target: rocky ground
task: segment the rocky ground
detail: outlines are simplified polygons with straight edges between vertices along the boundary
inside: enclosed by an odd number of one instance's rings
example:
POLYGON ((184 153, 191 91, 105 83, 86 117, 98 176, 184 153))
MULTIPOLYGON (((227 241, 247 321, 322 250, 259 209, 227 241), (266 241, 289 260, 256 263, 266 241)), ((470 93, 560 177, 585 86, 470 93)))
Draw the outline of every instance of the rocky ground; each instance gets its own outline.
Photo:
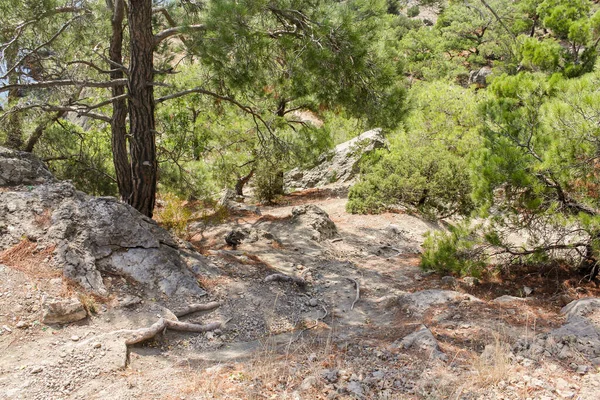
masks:
MULTIPOLYGON (((249 207, 238 203, 224 220, 196 222, 189 227, 189 242, 178 241, 135 214, 122 229, 110 228, 107 243, 105 225, 118 226, 113 215, 123 216, 126 210, 108 200, 98 200, 58 187, 49 175, 40 180, 0 183, 1 240, 0 255, 0 399, 364 399, 560 399, 597 399, 600 392, 600 292, 597 282, 582 281, 560 267, 520 272, 508 271, 478 279, 444 276, 419 269, 419 254, 425 232, 441 227, 406 213, 361 216, 345 213, 345 187, 333 185, 300 191, 284 197, 274 206, 249 207), (178 321, 203 325, 216 322, 219 327, 200 334, 168 329, 143 342, 127 345, 124 340, 134 330, 149 327, 160 319, 175 320, 190 303, 215 304, 210 310, 180 316, 178 321), (87 283, 65 275, 65 263, 97 280, 87 283), (137 267, 155 264, 150 280, 137 267), (87 218, 89 208, 96 210, 99 218, 87 218), (72 228, 60 225, 73 220, 72 228), (127 240, 127 232, 138 235, 127 240), (69 258, 67 248, 77 255, 69 258)), ((10 162, 14 171, 31 171, 23 166, 36 164, 10 162)))

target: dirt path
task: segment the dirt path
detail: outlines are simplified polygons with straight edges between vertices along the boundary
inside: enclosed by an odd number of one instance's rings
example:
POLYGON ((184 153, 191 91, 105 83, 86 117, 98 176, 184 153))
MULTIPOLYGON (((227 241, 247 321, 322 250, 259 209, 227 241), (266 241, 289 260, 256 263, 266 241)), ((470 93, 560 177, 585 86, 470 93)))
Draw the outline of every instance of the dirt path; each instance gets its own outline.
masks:
MULTIPOLYGON (((200 334, 168 332, 152 342, 132 347, 127 368, 121 353, 102 339, 102 335, 115 329, 144 327, 169 313, 154 299, 134 299, 135 288, 130 288, 133 297, 97 300, 95 314, 82 322, 59 327, 39 323, 40 303, 48 293, 69 295, 60 278, 39 277, 34 271, 16 271, 0 265, 0 399, 146 399, 275 398, 279 399, 372 398, 401 399, 423 398, 538 399, 569 398, 596 399, 600 384, 597 371, 587 365, 550 357, 534 360, 515 350, 515 344, 552 330, 565 320, 559 313, 565 289, 557 290, 536 274, 476 283, 423 272, 418 266, 423 234, 437 226, 407 214, 351 215, 345 212, 346 199, 326 190, 313 190, 285 197, 288 204, 261 208, 261 215, 237 215, 218 225, 194 224, 192 242, 215 263, 198 277, 208 294, 206 301, 219 301, 222 305, 214 311, 190 315, 185 322, 229 321, 221 330, 200 334), (334 233, 314 214, 292 215, 297 205, 316 205, 327 213, 337 228, 334 233), (518 296, 526 284, 536 289, 529 299, 498 303, 491 301, 502 295, 518 296), (222 238, 234 229, 243 231, 245 238, 234 250, 222 238), (264 281, 275 272, 301 278, 306 284, 264 281)), ((593 288, 583 287, 578 295, 594 294, 593 288)))

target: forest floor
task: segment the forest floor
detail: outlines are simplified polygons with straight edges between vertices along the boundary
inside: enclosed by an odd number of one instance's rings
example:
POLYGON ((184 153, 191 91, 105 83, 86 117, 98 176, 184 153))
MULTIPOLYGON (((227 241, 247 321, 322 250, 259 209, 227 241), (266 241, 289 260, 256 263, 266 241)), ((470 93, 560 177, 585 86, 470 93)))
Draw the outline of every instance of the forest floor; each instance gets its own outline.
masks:
POLYGON ((152 300, 135 297, 135 287, 120 277, 105 277, 131 296, 84 299, 95 313, 86 320, 60 327, 39 323, 40 303, 45 295, 69 296, 71 288, 53 271, 45 269, 43 251, 35 263, 17 269, 0 265, 0 399, 422 399, 553 399, 558 398, 597 399, 600 392, 600 373, 596 366, 580 359, 552 357, 532 358, 518 346, 565 323, 561 308, 574 299, 600 296, 599 285, 581 280, 559 267, 515 273, 509 270, 476 279, 447 277, 419 269, 419 252, 426 232, 440 227, 409 214, 352 215, 345 212, 346 197, 328 188, 307 190, 283 197, 277 206, 261 207, 261 215, 249 213, 234 214, 217 224, 197 222, 190 227, 190 242, 214 263, 215 269, 200 278, 207 300, 222 303, 214 311, 192 314, 185 322, 204 323, 219 319, 228 321, 222 329, 198 335, 169 331, 151 341, 130 347, 128 365, 123 369, 113 347, 94 338, 119 328, 139 328, 150 325, 161 313, 152 300), (292 216, 292 207, 309 204, 323 209, 335 224, 338 232, 328 237, 312 237, 310 227, 299 226, 292 216), (251 238, 233 249, 222 240, 233 229, 244 229, 251 238), (275 272, 301 278, 306 285, 264 280, 275 272))

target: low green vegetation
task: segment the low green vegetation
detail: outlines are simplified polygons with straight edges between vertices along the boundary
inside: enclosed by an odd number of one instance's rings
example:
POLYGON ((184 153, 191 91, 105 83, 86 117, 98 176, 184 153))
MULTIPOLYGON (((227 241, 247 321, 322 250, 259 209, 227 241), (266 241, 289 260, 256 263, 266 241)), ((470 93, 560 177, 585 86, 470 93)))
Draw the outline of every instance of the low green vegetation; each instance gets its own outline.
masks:
MULTIPOLYGON (((119 22, 119 7, 124 2, 83 0, 68 8, 59 0, 32 2, 0 0, 4 23, 0 36, 3 60, 0 64, 0 141, 10 147, 33 152, 42 158, 59 178, 71 179, 79 189, 98 195, 117 195, 150 217, 156 189, 167 204, 198 200, 212 202, 225 187, 244 195, 250 185, 256 201, 273 202, 284 193, 282 174, 291 168, 316 166, 322 153, 370 128, 382 127, 390 145, 362 159, 360 179, 350 190, 347 210, 353 213, 377 213, 402 208, 431 220, 443 220, 452 228, 430 235, 425 244, 423 267, 474 275, 490 264, 513 265, 558 260, 596 273, 600 250, 600 136, 599 5, 588 0, 544 0, 428 1, 356 0, 346 1, 266 0, 187 2, 135 0, 119 22), (148 13, 144 27, 157 34, 146 55, 153 90, 147 97, 135 97, 132 55, 140 45, 125 31, 136 8, 148 13), (144 121, 134 112, 141 101, 148 106, 144 121), (121 45, 121 55, 109 53, 121 45), (512 238, 516 235, 526 239, 517 243, 512 238)), ((176 207, 167 206, 160 217, 181 232, 176 207)))

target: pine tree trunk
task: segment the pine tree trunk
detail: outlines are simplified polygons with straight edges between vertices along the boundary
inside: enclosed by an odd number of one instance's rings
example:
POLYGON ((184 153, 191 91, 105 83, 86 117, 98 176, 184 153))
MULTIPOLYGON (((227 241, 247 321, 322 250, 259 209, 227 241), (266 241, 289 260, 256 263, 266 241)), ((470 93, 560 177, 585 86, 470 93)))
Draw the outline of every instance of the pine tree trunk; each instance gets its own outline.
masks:
POLYGON ((152 217, 155 200, 156 190, 157 171, 155 134, 153 79, 153 63, 154 37, 152 31, 152 0, 130 0, 129 4, 128 17, 130 37, 130 67, 128 83, 129 99, 130 135, 130 149, 132 173, 132 193, 127 202, 146 216, 152 217))
MULTIPOLYGON (((5 127, 7 135, 5 143, 6 147, 17 150, 21 149, 23 145, 22 120, 21 114, 18 112, 13 113, 7 118, 5 127)), ((7 68, 13 65, 17 58, 16 50, 19 47, 15 44, 14 46, 10 46, 5 52, 5 63, 7 68)), ((15 89, 8 92, 7 101, 9 107, 19 100, 20 94, 19 89, 15 89)), ((8 75, 8 84, 15 84, 19 83, 18 74, 14 71, 8 75)))
MULTIPOLYGON (((131 196, 132 190, 132 172, 127 147, 127 132, 126 128, 127 104, 125 99, 121 99, 113 102, 113 112, 111 122, 112 146, 113 160, 119 192, 122 201, 128 202, 131 196)), ((114 0, 112 22, 112 34, 110 43, 109 56, 110 60, 120 65, 122 64, 123 22, 125 9, 124 6, 124 0, 114 0)), ((123 71, 117 68, 116 64, 112 64, 108 67, 113 71, 110 75, 111 79, 121 79, 124 75, 123 71)), ((125 90, 124 86, 117 86, 112 88, 112 96, 115 97, 125 94, 125 90)))

